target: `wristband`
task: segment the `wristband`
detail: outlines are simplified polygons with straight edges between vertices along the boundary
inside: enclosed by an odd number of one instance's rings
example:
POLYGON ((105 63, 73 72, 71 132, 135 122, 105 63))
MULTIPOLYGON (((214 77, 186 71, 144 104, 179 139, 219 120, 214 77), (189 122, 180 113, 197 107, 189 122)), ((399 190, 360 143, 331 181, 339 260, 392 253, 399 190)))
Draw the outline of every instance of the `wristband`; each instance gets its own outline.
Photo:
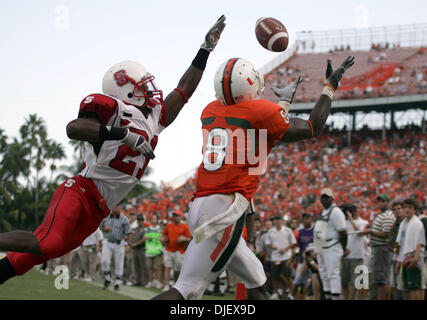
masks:
POLYGON ((189 99, 185 92, 182 90, 178 88, 175 88, 174 91, 176 91, 181 94, 182 97, 185 101, 187 103, 189 99))
POLYGON ((278 104, 283 110, 285 110, 286 113, 289 113, 290 106, 290 102, 286 101, 279 101, 278 104))
POLYGON ((99 131, 99 135, 100 141, 113 140, 123 140, 126 136, 128 129, 126 128, 112 127, 108 127, 101 124, 100 127, 99 131))
POLYGON ((331 85, 327 83, 326 82, 324 86, 321 94, 323 95, 327 95, 332 101, 333 99, 334 93, 335 91, 331 85))
POLYGON ((193 59, 192 64, 195 67, 203 71, 205 70, 208 58, 210 53, 208 50, 201 48, 200 48, 195 58, 193 59))

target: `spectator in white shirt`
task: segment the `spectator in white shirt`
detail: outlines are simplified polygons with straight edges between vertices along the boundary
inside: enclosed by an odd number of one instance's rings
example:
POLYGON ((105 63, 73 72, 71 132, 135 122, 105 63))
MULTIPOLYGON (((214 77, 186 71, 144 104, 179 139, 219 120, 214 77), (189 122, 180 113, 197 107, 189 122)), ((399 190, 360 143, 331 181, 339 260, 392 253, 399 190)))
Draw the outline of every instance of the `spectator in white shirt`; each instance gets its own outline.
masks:
MULTIPOLYGON (((334 203, 334 192, 329 188, 325 188, 321 190, 321 195, 320 200, 324 208, 318 221, 321 220, 327 222, 327 229, 325 241, 322 248, 322 252, 318 256, 320 277, 322 281, 325 299, 330 300, 328 299, 336 300, 340 299, 341 290, 340 262, 342 257, 348 255, 347 244, 347 232, 345 218, 344 214, 340 208, 334 203)), ((316 225, 314 231, 316 234, 316 225)))
POLYGON ((396 242, 400 248, 398 259, 399 262, 396 266, 396 270, 402 266, 403 283, 403 295, 405 300, 424 300, 422 272, 424 265, 424 248, 426 245, 426 239, 424 225, 416 215, 418 207, 417 201, 411 198, 403 200, 405 218, 400 225, 396 242))
POLYGON ((272 276, 274 289, 274 293, 270 299, 277 299, 281 296, 283 296, 283 288, 290 299, 292 299, 289 293, 292 285, 291 280, 292 271, 291 266, 292 257, 297 246, 296 240, 292 231, 290 228, 283 226, 281 222, 282 218, 281 216, 274 216, 274 226, 268 233, 266 241, 266 245, 272 250, 271 254, 272 266, 272 276))
MULTIPOLYGON (((368 225, 368 221, 361 218, 359 210, 357 206, 353 204, 349 204, 341 207, 346 217, 346 224, 348 236, 347 248, 348 254, 342 261, 341 277, 342 285, 342 291, 344 300, 354 300, 356 291, 355 283, 355 279, 358 274, 360 274, 361 270, 358 271, 356 268, 364 265, 365 246, 364 239, 365 235, 360 232, 368 225)), ((358 296, 360 300, 365 300, 367 292, 364 290, 358 290, 358 296)))

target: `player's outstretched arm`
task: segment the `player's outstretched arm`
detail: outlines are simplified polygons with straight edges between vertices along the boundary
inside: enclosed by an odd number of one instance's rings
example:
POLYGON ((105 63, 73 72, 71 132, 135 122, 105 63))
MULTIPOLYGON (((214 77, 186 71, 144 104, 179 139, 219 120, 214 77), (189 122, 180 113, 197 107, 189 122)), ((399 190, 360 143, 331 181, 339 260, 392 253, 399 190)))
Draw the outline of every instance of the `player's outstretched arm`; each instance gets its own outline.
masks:
POLYGON ((195 91, 200 81, 206 66, 207 60, 209 56, 210 52, 212 52, 217 44, 221 34, 225 26, 225 17, 223 14, 207 33, 205 39, 191 65, 181 78, 176 89, 175 89, 165 98, 166 120, 166 126, 169 126, 175 119, 185 104, 195 91))
POLYGON ((113 127, 108 127, 102 124, 96 118, 78 118, 67 125, 66 129, 68 137, 73 140, 92 142, 92 143, 110 140, 118 140, 129 146, 134 150, 138 151, 145 157, 149 157, 150 159, 154 159, 155 155, 149 143, 145 139, 144 137, 136 133, 132 132, 127 128, 113 127))
POLYGON ((281 141, 288 142, 297 141, 319 136, 322 131, 330 112, 333 96, 338 87, 339 83, 347 69, 351 67, 354 63, 354 57, 349 55, 336 70, 332 70, 331 62, 328 58, 327 64, 326 77, 326 81, 321 95, 310 115, 310 117, 308 121, 298 118, 290 118, 290 126, 283 136, 281 141))

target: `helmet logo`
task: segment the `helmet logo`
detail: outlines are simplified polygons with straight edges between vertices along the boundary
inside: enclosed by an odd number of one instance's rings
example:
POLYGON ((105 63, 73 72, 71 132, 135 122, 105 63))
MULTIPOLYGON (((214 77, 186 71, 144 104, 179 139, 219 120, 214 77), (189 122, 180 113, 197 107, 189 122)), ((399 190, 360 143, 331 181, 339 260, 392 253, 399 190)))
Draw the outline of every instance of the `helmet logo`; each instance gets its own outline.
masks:
POLYGON ((247 80, 248 83, 252 86, 254 84, 252 80, 248 77, 247 80))
POLYGON ((116 81, 117 85, 121 87, 122 86, 128 83, 129 81, 125 70, 119 70, 114 74, 114 78, 116 81))

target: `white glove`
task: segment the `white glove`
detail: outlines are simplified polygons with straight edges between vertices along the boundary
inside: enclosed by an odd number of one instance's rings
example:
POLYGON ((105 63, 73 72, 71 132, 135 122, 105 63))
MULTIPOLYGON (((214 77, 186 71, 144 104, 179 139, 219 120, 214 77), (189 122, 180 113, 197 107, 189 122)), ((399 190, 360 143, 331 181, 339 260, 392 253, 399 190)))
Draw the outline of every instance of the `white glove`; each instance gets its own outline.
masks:
POLYGON ((272 87, 271 89, 274 93, 280 100, 278 104, 288 113, 290 108, 290 104, 291 104, 295 94, 298 86, 303 80, 301 79, 301 75, 299 75, 295 82, 294 82, 283 88, 272 87))
POLYGON ((224 22, 226 18, 223 14, 216 22, 208 32, 205 37, 205 41, 202 43, 201 48, 208 50, 209 52, 213 51, 219 39, 222 32, 225 27, 225 23, 224 22))
POLYGON ((145 157, 149 157, 150 159, 154 159, 155 157, 154 153, 150 145, 146 139, 142 136, 133 132, 131 132, 128 128, 125 138, 121 141, 124 143, 129 146, 133 149, 140 152, 145 157))

